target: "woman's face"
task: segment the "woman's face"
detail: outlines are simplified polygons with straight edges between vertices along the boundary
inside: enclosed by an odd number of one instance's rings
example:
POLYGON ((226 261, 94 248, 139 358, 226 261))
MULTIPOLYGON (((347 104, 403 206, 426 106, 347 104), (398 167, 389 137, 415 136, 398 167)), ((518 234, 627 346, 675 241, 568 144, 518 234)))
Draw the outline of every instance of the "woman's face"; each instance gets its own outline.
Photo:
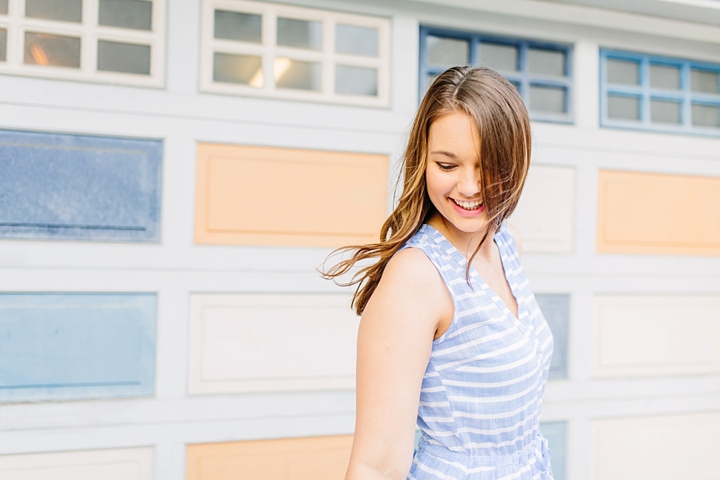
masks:
POLYGON ((487 222, 480 184, 481 166, 479 155, 480 147, 480 136, 474 120, 463 112, 453 112, 437 118, 430 126, 428 141, 428 159, 426 169, 426 182, 429 198, 439 213, 446 221, 447 226, 465 233, 474 233, 485 230, 487 222))

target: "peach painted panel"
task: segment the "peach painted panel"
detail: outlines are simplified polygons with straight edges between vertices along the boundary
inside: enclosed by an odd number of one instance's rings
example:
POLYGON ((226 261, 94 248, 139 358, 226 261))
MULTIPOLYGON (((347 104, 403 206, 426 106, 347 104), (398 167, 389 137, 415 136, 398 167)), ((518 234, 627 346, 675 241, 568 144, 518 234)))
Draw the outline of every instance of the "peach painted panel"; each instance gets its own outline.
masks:
POLYGON ((128 448, 125 449, 77 451, 46 453, 39 453, 12 455, 0 455, 0 479, 6 480, 151 480, 154 475, 153 448, 128 448))
POLYGON ((355 375, 356 338, 359 319, 350 308, 350 297, 346 295, 328 294, 192 294, 191 299, 191 332, 189 380, 190 394, 208 394, 237 392, 354 389, 355 375))
POLYGON ((380 228, 387 215, 388 156, 378 155, 263 147, 199 144, 197 160, 195 242, 203 244, 274 245, 301 246, 338 246, 355 243, 370 243, 378 240, 380 228))
POLYGON ((647 173, 610 171, 599 171, 597 242, 597 252, 604 253, 677 254, 706 255, 720 255, 720 178, 647 173))
POLYGON ((549 253, 562 253, 571 252, 573 248, 575 201, 575 168, 540 165, 534 165, 530 169, 520 202, 509 221, 518 228, 522 236, 524 252, 549 253))
POLYGON ((257 480, 307 480, 342 479, 348 466, 353 436, 342 436, 271 440, 188 445, 187 450, 187 480, 235 480, 239 478, 257 480))
POLYGON ((617 377, 662 376, 704 374, 720 374, 720 295, 597 295, 594 300, 594 325, 592 375, 596 377, 617 377))
POLYGON ((648 479, 657 480, 700 479, 715 480, 720 479, 720 413, 709 413, 684 415, 602 420, 592 422, 593 438, 593 470, 592 480, 631 480, 648 479))

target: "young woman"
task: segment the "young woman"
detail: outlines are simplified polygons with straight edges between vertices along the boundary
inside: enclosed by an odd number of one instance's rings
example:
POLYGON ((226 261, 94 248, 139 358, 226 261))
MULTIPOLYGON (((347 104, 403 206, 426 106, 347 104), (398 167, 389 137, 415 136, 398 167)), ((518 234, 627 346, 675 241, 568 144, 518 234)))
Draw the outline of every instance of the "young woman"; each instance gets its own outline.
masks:
POLYGON ((540 410, 553 347, 552 336, 533 295, 519 260, 519 235, 503 222, 516 207, 527 173, 531 150, 530 125, 526 109, 514 86, 497 73, 487 68, 454 67, 441 74, 433 83, 419 106, 405 154, 403 191, 397 207, 382 227, 380 243, 343 249, 353 256, 330 269, 325 276, 333 279, 349 271, 359 261, 375 260, 361 269, 350 284, 358 284, 353 305, 362 316, 358 336, 356 430, 346 480, 401 479, 552 479, 547 443, 538 430, 540 410), (413 455, 416 421, 423 434, 420 445, 413 455))

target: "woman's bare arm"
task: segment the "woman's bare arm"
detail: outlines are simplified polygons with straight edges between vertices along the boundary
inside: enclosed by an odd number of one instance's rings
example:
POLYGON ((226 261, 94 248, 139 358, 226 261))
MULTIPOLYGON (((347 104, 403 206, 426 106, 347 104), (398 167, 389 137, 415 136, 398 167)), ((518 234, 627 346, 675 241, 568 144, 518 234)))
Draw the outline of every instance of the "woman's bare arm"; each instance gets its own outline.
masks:
POLYGON ((434 337, 439 325, 446 323, 453 313, 452 299, 438 272, 424 253, 416 249, 407 249, 396 254, 388 265, 362 316, 358 336, 357 381, 357 410, 355 434, 346 480, 405 479, 410 467, 413 450, 413 443, 422 379, 428 362, 434 337))

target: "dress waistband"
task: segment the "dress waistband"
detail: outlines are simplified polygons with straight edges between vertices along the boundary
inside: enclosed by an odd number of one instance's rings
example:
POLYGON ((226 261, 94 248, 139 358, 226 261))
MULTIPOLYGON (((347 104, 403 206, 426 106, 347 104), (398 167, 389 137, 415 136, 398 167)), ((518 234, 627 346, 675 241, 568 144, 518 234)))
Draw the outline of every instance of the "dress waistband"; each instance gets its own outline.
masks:
POLYGON ((542 461, 543 464, 549 464, 550 454, 547 441, 542 435, 538 434, 535 442, 527 445, 511 454, 502 455, 488 454, 478 454, 468 451, 454 451, 445 446, 441 445, 432 444, 423 438, 419 446, 417 454, 424 453, 428 455, 449 461, 456 461, 466 464, 469 462, 474 466, 479 467, 486 466, 490 467, 497 466, 511 465, 524 463, 534 457, 542 457, 537 459, 542 461))

